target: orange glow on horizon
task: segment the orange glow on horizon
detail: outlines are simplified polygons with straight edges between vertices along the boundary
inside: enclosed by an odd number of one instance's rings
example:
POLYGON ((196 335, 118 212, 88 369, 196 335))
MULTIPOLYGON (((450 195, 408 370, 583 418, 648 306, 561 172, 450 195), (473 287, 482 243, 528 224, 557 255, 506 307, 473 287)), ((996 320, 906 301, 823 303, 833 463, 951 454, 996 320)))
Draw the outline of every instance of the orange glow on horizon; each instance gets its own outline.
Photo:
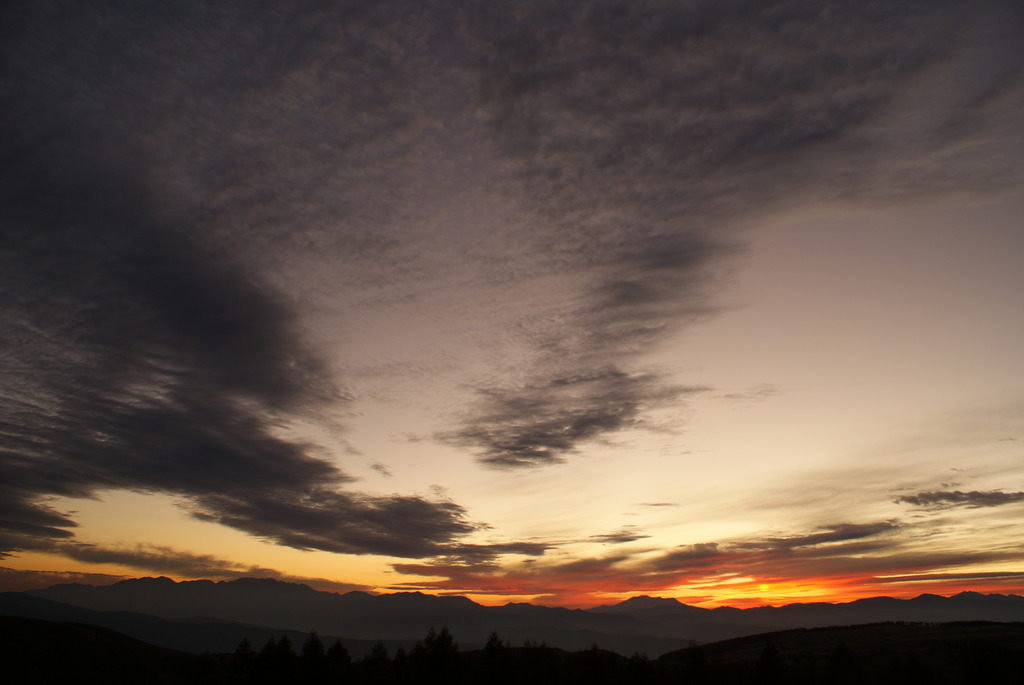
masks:
MULTIPOLYGON (((685 604, 706 608, 728 607, 743 608, 817 602, 842 603, 879 596, 907 599, 926 594, 949 596, 965 591, 1006 594, 1022 594, 1022 575, 1008 568, 966 569, 931 569, 907 565, 872 575, 831 575, 801 578, 791 567, 787 576, 772 575, 772 566, 766 564, 761 575, 746 575, 702 569, 699 574, 643 574, 601 559, 540 567, 512 567, 492 573, 476 573, 459 566, 395 565, 395 572, 366 577, 361 584, 341 579, 263 572, 256 568, 247 576, 275 578, 284 582, 303 583, 316 590, 339 593, 360 589, 376 594, 417 591, 438 596, 460 595, 486 607, 522 603, 570 608, 586 608, 615 604, 637 596, 673 598, 685 604)), ((126 565, 76 561, 55 553, 27 552, 6 558, 0 574, 5 591, 35 589, 71 581, 99 585, 141 576, 164 576, 181 583, 201 577, 220 582, 239 577, 239 573, 199 576, 176 573, 170 570, 144 572, 126 565)))

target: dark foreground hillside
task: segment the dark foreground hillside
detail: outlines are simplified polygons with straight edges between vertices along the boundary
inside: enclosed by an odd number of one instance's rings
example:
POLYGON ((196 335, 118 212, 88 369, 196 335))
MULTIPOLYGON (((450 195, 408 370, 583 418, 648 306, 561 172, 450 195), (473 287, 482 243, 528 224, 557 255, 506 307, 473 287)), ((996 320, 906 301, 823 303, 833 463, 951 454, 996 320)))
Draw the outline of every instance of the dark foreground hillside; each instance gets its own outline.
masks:
POLYGON ((871 683, 884 685, 929 684, 941 685, 1024 684, 1024 623, 959 622, 940 624, 882 623, 864 625, 791 630, 733 639, 662 655, 658 662, 664 672, 675 672, 686 683, 785 683, 794 685, 871 683))
POLYGON ((340 642, 326 647, 314 633, 297 646, 286 635, 254 648, 245 640, 232 654, 194 655, 156 647, 96 626, 0 616, 0 659, 14 682, 55 683, 88 681, 109 683, 175 685, 179 683, 239 685, 273 683, 303 684, 400 685, 410 684, 563 685, 731 685, 852 685, 857 684, 1024 685, 1024 624, 972 622, 928 625, 899 623, 793 630, 735 639, 676 651, 653 660, 637 653, 628 658, 596 647, 576 653, 534 644, 512 647, 493 636, 483 650, 461 651, 448 630, 431 631, 410 650, 390 653, 381 642, 369 655, 353 660, 340 642))
POLYGON ((100 682, 112 685, 128 684, 181 685, 216 683, 217 677, 208 660, 202 657, 151 645, 104 628, 87 624, 55 622, 20 617, 0 616, 0 658, 7 683, 69 683, 100 682))

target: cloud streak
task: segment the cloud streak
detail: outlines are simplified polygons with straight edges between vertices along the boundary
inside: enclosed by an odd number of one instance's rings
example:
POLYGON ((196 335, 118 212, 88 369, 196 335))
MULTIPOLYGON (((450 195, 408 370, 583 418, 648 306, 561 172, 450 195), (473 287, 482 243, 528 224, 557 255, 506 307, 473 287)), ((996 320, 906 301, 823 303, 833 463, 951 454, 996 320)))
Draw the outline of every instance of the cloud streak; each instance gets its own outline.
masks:
POLYGON ((942 509, 958 507, 977 508, 995 507, 1024 501, 1024 492, 980 491, 971 491, 965 492, 957 491, 923 491, 913 495, 905 495, 892 500, 898 504, 905 504, 924 509, 942 509))
POLYGON ((197 555, 161 546, 137 546, 133 549, 106 548, 92 545, 66 546, 57 549, 71 558, 92 563, 113 563, 160 573, 170 573, 184 577, 208 579, 269 578, 287 582, 304 584, 319 590, 337 592, 366 591, 371 590, 368 586, 328 579, 290 574, 274 569, 253 565, 240 564, 208 555, 197 555))
POLYGON ((320 252, 375 264, 393 240, 366 231, 367 221, 383 219, 393 171, 405 160, 414 123, 400 42, 412 14, 381 12, 360 3, 308 3, 302 8, 279 8, 272 3, 180 4, 176 7, 144 8, 101 2, 88 9, 56 0, 11 8, 3 25, 4 111, 0 116, 3 201, 0 321, 5 372, 0 409, 0 479, 3 495, 0 553, 71 538, 75 521, 44 503, 51 497, 89 497, 108 489, 169 492, 185 498, 193 514, 280 544, 356 554, 434 555, 477 528, 459 505, 416 496, 363 494, 350 490, 351 479, 337 464, 318 457, 313 446, 283 438, 281 429, 298 418, 317 419, 344 400, 326 360, 306 343, 298 310, 286 289, 280 258, 320 252))
POLYGON ((699 388, 670 387, 654 376, 632 374, 608 367, 586 376, 554 377, 513 389, 499 388, 479 391, 486 398, 459 430, 440 435, 441 439, 460 445, 480 448, 479 461, 492 466, 506 468, 547 465, 564 461, 565 456, 576 451, 582 443, 594 440, 606 434, 643 426, 643 415, 646 410, 669 403, 688 393, 699 392, 699 388))
MULTIPOLYGON (((824 8, 788 0, 760 3, 667 2, 647 0, 586 5, 566 2, 525 2, 476 9, 467 15, 464 31, 473 56, 481 117, 505 162, 509 192, 526 210, 533 228, 519 234, 530 241, 537 273, 577 274, 581 281, 552 334, 530 339, 537 353, 525 383, 481 386, 476 406, 464 415, 461 426, 444 437, 474 449, 481 463, 507 468, 560 463, 588 442, 635 425, 632 410, 616 416, 595 416, 590 407, 606 394, 600 383, 561 403, 562 415, 552 420, 545 398, 567 380, 596 377, 606 368, 633 375, 636 360, 688 324, 716 313, 713 294, 739 245, 735 227, 747 217, 804 200, 857 200, 891 193, 889 180, 877 184, 862 168, 889 169, 891 144, 873 126, 913 78, 948 55, 965 18, 954 5, 839 2, 824 8)), ((954 164, 946 154, 943 181, 925 161, 899 172, 907 193, 944 192, 949 179, 974 188, 972 160, 954 164)), ((985 126, 977 122, 904 151, 912 165, 959 146, 985 126)), ((623 406, 656 407, 666 388, 643 382, 623 406)), ((956 119, 973 107, 970 88, 933 115, 941 123, 956 119)), ((910 134, 886 128, 885 135, 910 134)))
POLYGON ((833 599, 852 589, 851 599, 876 586, 878 593, 901 583, 912 589, 920 582, 961 582, 966 588, 972 580, 990 577, 999 582, 1016 583, 1017 574, 944 573, 943 569, 1024 559, 1024 551, 1018 547, 987 550, 923 549, 915 541, 928 530, 888 520, 865 523, 841 523, 787 536, 758 536, 725 541, 690 544, 656 552, 644 551, 565 561, 555 559, 502 567, 476 568, 447 563, 395 565, 398 571, 435 578, 411 581, 395 587, 452 593, 460 588, 470 593, 535 597, 575 606, 595 605, 607 601, 607 597, 628 593, 685 592, 692 596, 730 597, 726 604, 755 602, 767 593, 779 596, 791 591, 799 598, 809 591, 828 592, 833 599))
POLYGON ((635 526, 625 526, 620 529, 606 534, 590 536, 589 540, 611 544, 624 544, 651 537, 638 531, 635 526))
MULTIPOLYGON (((977 178, 977 157, 1015 131, 1022 84, 1009 51, 984 78, 953 81, 919 135, 909 136, 901 96, 955 56, 963 12, 956 3, 807 2, 527 1, 489 5, 311 0, 286 6, 267 0, 162 5, 42 0, 7 7, 0 36, 0 336, 0 554, 57 547, 73 558, 199 572, 230 571, 231 562, 154 548, 126 552, 87 545, 75 538, 76 518, 53 503, 119 489, 174 494, 193 516, 297 549, 434 560, 401 568, 442 569, 491 583, 502 555, 540 558, 555 545, 532 542, 471 543, 487 526, 444 497, 362 491, 338 458, 289 430, 305 420, 329 432, 352 403, 333 346, 318 345, 328 314, 507 278, 514 293, 540 282, 556 286, 500 322, 528 352, 523 363, 472 383, 460 413, 445 430, 415 429, 471 453, 484 466, 509 470, 562 464, 623 432, 651 428, 651 414, 705 391, 645 365, 644 357, 684 329, 717 313, 715 294, 743 245, 742 222, 804 199, 852 201, 984 188, 992 178, 977 178), (503 188, 508 213, 489 225, 461 195, 430 192, 456 187, 490 200, 503 188), (451 200, 453 215, 434 211, 451 200), (483 253, 483 267, 464 258, 483 253)), ((540 587, 544 577, 607 578, 639 570, 640 585, 718 563, 733 569, 770 559, 800 565, 882 550, 902 529, 872 524, 843 524, 790 537, 698 544, 639 561, 624 555, 564 564, 542 558, 505 586, 540 587)), ((923 492, 896 502, 924 508, 1007 505, 1021 493, 923 492)), ((641 537, 624 528, 587 541, 622 545, 641 537)), ((1019 179, 1021 155, 1006 154, 999 173, 1019 179)), ((392 472, 372 455, 357 456, 384 478, 392 472)), ((731 399, 771 395, 770 386, 731 399)))

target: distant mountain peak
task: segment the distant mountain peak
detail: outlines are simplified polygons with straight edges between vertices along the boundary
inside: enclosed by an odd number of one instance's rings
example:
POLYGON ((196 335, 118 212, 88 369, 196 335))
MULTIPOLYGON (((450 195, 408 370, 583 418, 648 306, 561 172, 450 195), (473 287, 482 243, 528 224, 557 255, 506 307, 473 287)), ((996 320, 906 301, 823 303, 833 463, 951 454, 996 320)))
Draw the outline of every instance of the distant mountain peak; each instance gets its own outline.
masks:
POLYGON ((1013 594, 1005 594, 993 593, 987 594, 974 591, 963 591, 949 598, 951 599, 962 600, 977 600, 1000 601, 1024 601, 1024 597, 1013 594))
POLYGON ((942 596, 931 593, 924 593, 914 598, 914 600, 927 601, 936 601, 934 600, 943 601, 948 598, 942 596))
MULTIPOLYGON (((542 640, 550 645, 576 649, 597 643, 621 651, 656 652, 675 648, 693 638, 705 642, 778 630, 833 625, 853 625, 886 621, 948 622, 953 621, 1024 621, 1024 597, 966 592, 949 598, 925 594, 915 600, 886 597, 866 598, 847 603, 817 603, 743 609, 728 607, 712 609, 688 605, 674 598, 638 595, 612 605, 583 610, 511 602, 502 607, 484 607, 463 596, 435 595, 414 591, 375 595, 359 592, 341 594, 317 591, 307 586, 273 579, 247 578, 228 581, 174 581, 167 578, 142 578, 101 587, 70 584, 27 593, 32 596, 97 612, 140 612, 172 621, 192 621, 201 616, 206 626, 225 621, 301 632, 315 629, 319 634, 366 640, 411 640, 426 633, 429 627, 446 625, 461 644, 483 644, 492 629, 512 644, 542 640)), ((150 630, 144 620, 138 630, 150 630)))
POLYGON ((144 577, 129 579, 119 581, 114 585, 159 586, 166 586, 178 584, 173 580, 164 576, 154 577, 144 577))
POLYGON ((637 612, 645 614, 656 613, 656 614, 677 615, 682 613, 705 612, 706 609, 690 606, 674 598, 656 597, 645 595, 637 595, 616 604, 595 607, 590 611, 606 614, 627 614, 637 612))
POLYGON ((267 577, 241 577, 228 581, 221 582, 226 585, 232 585, 237 587, 260 588, 299 588, 306 590, 313 591, 313 589, 306 584, 289 582, 267 577))
POLYGON ((616 605, 619 606, 634 608, 655 607, 673 606, 683 604, 674 598, 654 597, 647 595, 638 595, 625 600, 616 605))

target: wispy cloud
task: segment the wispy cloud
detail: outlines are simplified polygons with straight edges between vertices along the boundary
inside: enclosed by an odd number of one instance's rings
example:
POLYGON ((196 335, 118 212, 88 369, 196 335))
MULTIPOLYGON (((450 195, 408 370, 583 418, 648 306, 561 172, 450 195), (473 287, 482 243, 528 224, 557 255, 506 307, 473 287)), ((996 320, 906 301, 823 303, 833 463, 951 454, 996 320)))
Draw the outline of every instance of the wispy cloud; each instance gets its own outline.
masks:
POLYGON ((840 543, 874 537, 884 533, 890 532, 898 528, 898 524, 892 521, 864 524, 852 524, 846 523, 823 527, 823 531, 792 537, 781 537, 767 538, 754 544, 755 547, 764 547, 775 550, 788 550, 840 543))
POLYGON ((287 9, 268 3, 183 4, 157 8, 100 2, 88 8, 56 0, 15 7, 5 15, 2 134, 3 260, 0 311, 4 374, 0 415, 0 481, 4 490, 1 553, 72 536, 73 518, 43 504, 52 496, 87 497, 108 489, 170 492, 188 499, 194 514, 285 545, 360 554, 432 555, 475 528, 458 505, 415 496, 365 496, 349 489, 350 476, 311 446, 282 438, 279 428, 298 418, 318 419, 346 399, 331 377, 330 363, 303 336, 286 266, 301 256, 330 255, 334 265, 395 260, 396 243, 384 228, 394 171, 403 167, 416 124, 403 59, 417 11, 395 11, 354 3, 315 2, 287 9))
POLYGON ((625 526, 620 529, 610 533, 591 536, 589 540, 611 544, 622 544, 632 542, 643 539, 649 538, 650 536, 642 533, 634 526, 625 526))
POLYGON ((940 509, 958 507, 962 506, 972 508, 993 507, 1020 502, 1024 502, 1024 492, 980 491, 971 491, 963 492, 955 489, 954 491, 923 491, 913 495, 904 495, 892 500, 896 503, 909 505, 926 509, 940 509))
POLYGON ((73 583, 78 583, 99 586, 112 584, 125 579, 125 576, 97 573, 60 571, 46 571, 8 568, 0 566, 0 592, 19 592, 24 590, 45 588, 56 584, 73 583))
MULTIPOLYGON (((317 589, 344 592, 355 590, 368 591, 368 586, 334 580, 296 575, 269 568, 230 561, 212 555, 196 554, 164 546, 139 544, 132 547, 116 547, 77 542, 51 544, 45 551, 64 556, 77 561, 93 564, 115 564, 148 572, 167 573, 186 578, 221 579, 232 579, 244 577, 272 578, 288 582, 307 584, 317 589)), ((55 574, 51 577, 45 574, 23 576, 12 575, 8 581, 24 584, 48 579, 50 584, 71 580, 64 574, 55 574)), ((99 584, 107 584, 119 580, 122 576, 106 576, 102 574, 80 574, 83 578, 93 576, 100 578, 99 584)), ((76 578, 74 582, 88 582, 76 578)))
POLYGON ((609 433, 644 426, 643 412, 702 389, 669 386, 655 376, 631 374, 614 368, 605 368, 583 376, 559 376, 512 389, 500 388, 479 391, 483 398, 477 410, 467 417, 461 429, 440 435, 442 440, 480 449, 479 459, 486 464, 499 467, 539 466, 563 461, 566 455, 574 453, 580 445, 609 433))
POLYGON ((385 464, 378 462, 374 462, 370 464, 370 468, 378 473, 382 476, 386 478, 392 478, 393 474, 389 468, 385 464))
MULTIPOLYGON (((216 570, 219 562, 151 549, 134 554, 74 544, 75 517, 52 506, 53 497, 90 497, 110 489, 171 493, 185 499, 192 514, 291 547, 491 566, 501 555, 540 555, 550 547, 537 543, 470 544, 464 540, 485 528, 464 507, 443 497, 359 492, 343 465, 281 430, 300 420, 330 422, 350 401, 327 346, 316 346, 310 310, 417 296, 410 284, 445 278, 420 248, 428 244, 452 264, 481 237, 418 215, 434 176, 451 176, 451 185, 482 183, 461 144, 478 143, 494 155, 493 186, 506 189, 515 216, 502 225, 510 273, 565 279, 553 312, 521 335, 530 357, 521 369, 473 384, 464 412, 438 439, 473 452, 484 465, 510 469, 558 464, 619 432, 646 428, 650 413, 704 391, 642 365, 642 357, 686 326, 715 314, 714 294, 744 241, 734 228, 745 217, 807 197, 850 200, 981 187, 972 151, 993 149, 1018 123, 1021 76, 1008 68, 950 88, 920 137, 885 116, 914 77, 951 54, 964 13, 939 2, 832 3, 826 8, 786 0, 730 5, 708 1, 518 2, 486 4, 311 0, 286 6, 267 0, 148 4, 43 0, 7 8, 0 34, 0 185, 4 190, 0 220, 0 553, 58 544, 79 555, 216 570), (458 66, 459 99, 433 88, 458 66), (447 151, 445 174, 430 166, 437 151, 447 151), (438 35, 454 43, 437 56, 438 35)), ((841 526, 747 550, 723 542, 715 554, 794 553, 877 541, 893 531, 841 526)), ((960 505, 949 493, 920 493, 914 506, 960 505)), ((1001 177, 1018 179, 1023 155, 1002 154, 1001 177)), ((628 565, 625 556, 588 562, 610 574, 628 565)), ((663 566, 712 549, 666 551, 663 566)), ((580 579, 585 567, 550 563, 546 568, 580 579)), ((992 506, 982 493, 966 493, 970 506, 992 506)), ((630 532, 603 535, 606 542, 626 542, 630 532)))
POLYGON ((781 394, 784 391, 778 385, 769 383, 761 383, 741 391, 729 392, 718 395, 723 399, 730 401, 744 403, 751 403, 766 400, 781 394))
POLYGON ((950 550, 923 549, 914 540, 926 531, 891 521, 844 523, 786 536, 757 536, 723 541, 689 544, 658 552, 645 551, 566 561, 556 558, 525 564, 483 568, 454 564, 395 565, 398 571, 435 578, 408 582, 399 587, 451 592, 458 589, 481 594, 534 596, 578 606, 598 604, 610 595, 635 592, 656 593, 688 591, 692 595, 707 593, 754 598, 774 593, 785 595, 788 588, 827 590, 841 596, 848 590, 862 593, 904 582, 909 589, 929 578, 940 581, 941 569, 1024 559, 1024 549, 950 550))
POLYGON ((890 576, 881 576, 877 578, 877 582, 886 583, 914 584, 918 583, 947 584, 951 582, 962 582, 970 588, 970 584, 982 584, 1002 583, 1015 590, 1019 589, 1021 581, 1024 580, 1024 572, 1006 571, 998 571, 996 572, 935 573, 905 574, 890 576))
MULTIPOLYGON (((708 2, 679 4, 654 0, 583 5, 565 2, 523 2, 477 9, 467 17, 466 34, 474 56, 482 115, 509 172, 505 187, 529 211, 532 230, 523 226, 518 242, 529 241, 535 271, 578 275, 573 304, 549 334, 530 339, 537 353, 525 383, 481 384, 477 405, 446 438, 475 449, 482 463, 510 468, 559 463, 586 442, 630 427, 664 392, 648 380, 640 400, 624 404, 628 411, 596 417, 590 405, 604 399, 605 389, 597 383, 561 403, 564 415, 552 420, 543 399, 566 379, 596 378, 609 368, 632 375, 636 359, 682 327, 716 313, 713 292, 740 246, 734 226, 747 216, 808 198, 857 200, 891 193, 893 182, 874 182, 870 172, 899 165, 901 185, 909 195, 946 192, 951 177, 973 187, 972 160, 955 163, 945 154, 942 179, 926 160, 977 135, 983 124, 966 125, 953 140, 935 135, 891 160, 891 137, 911 132, 870 126, 923 68, 948 55, 963 19, 955 9, 922 2, 885 7, 853 2, 832 3, 827 11, 788 1, 728 7, 708 2)), ((972 106, 967 92, 935 111, 937 121, 950 121, 972 106)))

